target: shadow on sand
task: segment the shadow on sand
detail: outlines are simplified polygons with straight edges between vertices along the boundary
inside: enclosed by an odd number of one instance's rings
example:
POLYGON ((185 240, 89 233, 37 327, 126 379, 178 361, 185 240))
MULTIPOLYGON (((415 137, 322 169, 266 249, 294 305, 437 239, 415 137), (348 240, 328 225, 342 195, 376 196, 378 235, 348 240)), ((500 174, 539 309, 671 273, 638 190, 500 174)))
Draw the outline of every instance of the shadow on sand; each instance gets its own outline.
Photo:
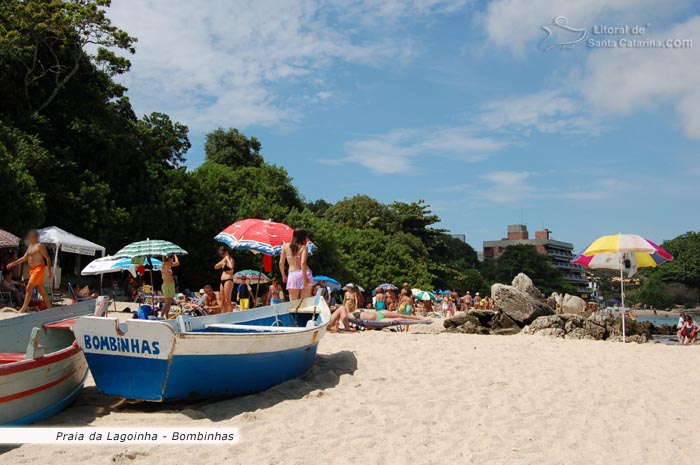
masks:
MULTIPOLYGON (((222 421, 247 412, 271 407, 282 401, 300 399, 314 391, 332 388, 338 384, 342 375, 353 375, 357 368, 357 359, 351 351, 342 351, 333 354, 325 355, 318 355, 312 367, 306 374, 271 388, 263 392, 230 399, 210 399, 199 401, 165 402, 134 402, 115 397, 100 394, 94 386, 86 387, 73 405, 63 412, 39 424, 43 426, 82 426, 90 424, 97 418, 116 412, 124 413, 175 412, 185 415, 193 419, 209 419, 213 421, 222 421)), ((0 446, 0 454, 15 447, 11 446, 0 446)))

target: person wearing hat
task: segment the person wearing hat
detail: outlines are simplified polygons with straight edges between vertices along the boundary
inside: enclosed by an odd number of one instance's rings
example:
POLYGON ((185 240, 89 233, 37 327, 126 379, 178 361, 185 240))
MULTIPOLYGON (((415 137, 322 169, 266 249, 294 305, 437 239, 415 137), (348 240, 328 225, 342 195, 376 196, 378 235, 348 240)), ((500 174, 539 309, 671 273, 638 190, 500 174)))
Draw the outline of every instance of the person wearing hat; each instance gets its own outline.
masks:
POLYGON ((475 308, 480 308, 481 302, 481 298, 479 292, 477 292, 474 297, 473 302, 475 308))
POLYGON ((473 299, 471 294, 470 291, 467 291, 467 292, 463 299, 464 300, 465 310, 466 311, 468 311, 472 306, 473 299))

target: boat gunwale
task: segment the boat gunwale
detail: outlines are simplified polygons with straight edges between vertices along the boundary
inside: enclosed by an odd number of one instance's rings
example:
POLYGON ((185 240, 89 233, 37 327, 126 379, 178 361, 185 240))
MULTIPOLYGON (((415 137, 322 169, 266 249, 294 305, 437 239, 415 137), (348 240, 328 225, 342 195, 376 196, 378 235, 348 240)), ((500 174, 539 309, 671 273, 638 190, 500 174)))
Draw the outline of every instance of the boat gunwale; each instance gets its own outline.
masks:
POLYGON ((34 359, 27 359, 0 365, 0 376, 4 376, 43 367, 71 357, 82 352, 75 340, 72 344, 66 347, 34 359))

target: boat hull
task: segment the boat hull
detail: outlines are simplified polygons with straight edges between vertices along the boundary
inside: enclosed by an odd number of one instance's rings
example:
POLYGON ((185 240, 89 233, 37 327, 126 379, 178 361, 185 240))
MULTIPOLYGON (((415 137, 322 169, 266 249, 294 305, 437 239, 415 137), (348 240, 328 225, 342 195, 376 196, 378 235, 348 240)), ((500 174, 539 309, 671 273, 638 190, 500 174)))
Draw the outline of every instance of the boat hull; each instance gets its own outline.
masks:
POLYGON ((87 359, 99 392, 131 399, 154 401, 160 401, 224 397, 232 397, 262 391, 305 373, 311 366, 315 358, 317 345, 279 352, 231 355, 174 355, 171 361, 96 354, 87 354, 87 359))
MULTIPOLYGON (((295 317, 286 312, 287 308, 266 308, 232 314, 193 318, 179 318, 177 322, 130 320, 120 324, 116 319, 102 318, 81 318, 73 328, 79 345, 84 352, 98 390, 103 393, 136 400, 159 401, 230 397, 261 391, 305 373, 312 365, 316 355, 318 344, 325 332, 330 314, 324 303, 317 320, 300 327, 289 326, 295 317), (273 326, 276 319, 281 326, 273 326)), ((305 321, 311 321, 308 314, 305 321)))
POLYGON ((21 425, 34 423, 50 417, 64 409, 76 399, 80 392, 87 375, 88 367, 84 356, 76 345, 37 359, 14 363, 13 366, 0 366, 0 425, 21 425))
POLYGON ((0 321, 0 425, 18 425, 35 423, 56 414, 75 400, 80 393, 88 371, 86 359, 76 343, 70 328, 76 318, 90 314, 102 315, 110 302, 107 297, 95 299, 39 312, 20 315, 0 321))

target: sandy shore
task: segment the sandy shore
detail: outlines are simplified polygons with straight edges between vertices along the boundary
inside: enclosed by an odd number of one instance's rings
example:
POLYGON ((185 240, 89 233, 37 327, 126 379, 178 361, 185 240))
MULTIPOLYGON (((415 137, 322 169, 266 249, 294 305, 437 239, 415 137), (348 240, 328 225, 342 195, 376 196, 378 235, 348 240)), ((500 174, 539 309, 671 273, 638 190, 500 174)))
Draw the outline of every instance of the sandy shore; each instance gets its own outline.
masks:
POLYGON ((76 404, 43 425, 142 426, 239 426, 242 440, 238 446, 24 446, 2 450, 2 464, 44 463, 273 464, 386 464, 419 463, 531 464, 695 463, 694 444, 700 429, 692 397, 700 380, 700 363, 695 348, 549 339, 532 336, 495 337, 458 334, 369 332, 356 334, 330 334, 322 341, 317 361, 309 374, 259 394, 224 401, 189 404, 133 404, 97 394, 91 379, 76 404), (680 363, 684 376, 677 376, 680 363))

